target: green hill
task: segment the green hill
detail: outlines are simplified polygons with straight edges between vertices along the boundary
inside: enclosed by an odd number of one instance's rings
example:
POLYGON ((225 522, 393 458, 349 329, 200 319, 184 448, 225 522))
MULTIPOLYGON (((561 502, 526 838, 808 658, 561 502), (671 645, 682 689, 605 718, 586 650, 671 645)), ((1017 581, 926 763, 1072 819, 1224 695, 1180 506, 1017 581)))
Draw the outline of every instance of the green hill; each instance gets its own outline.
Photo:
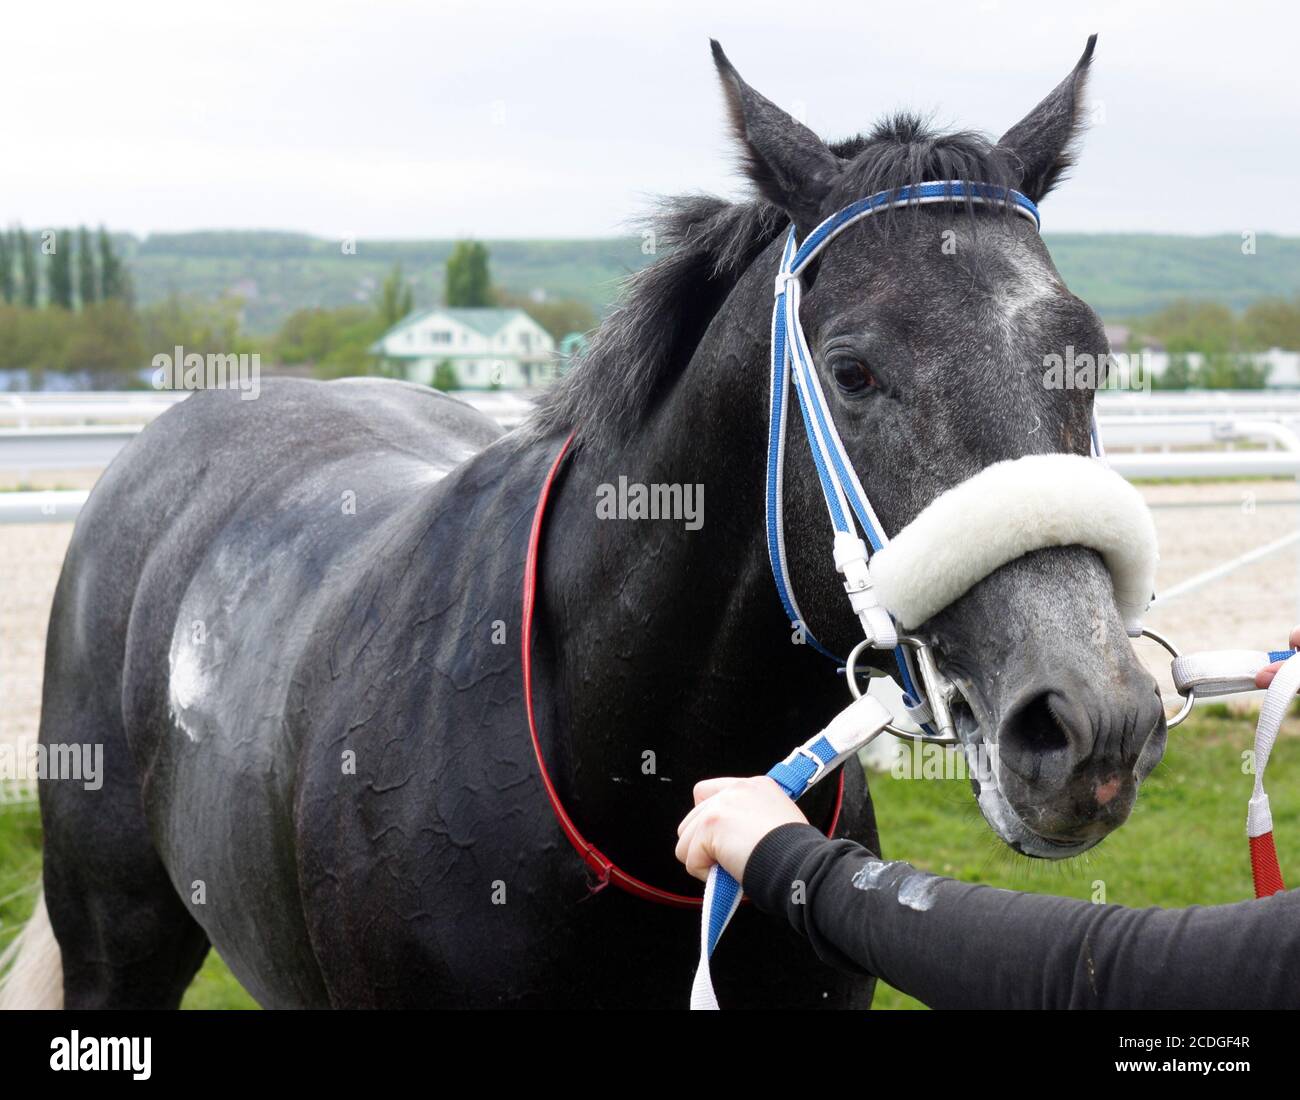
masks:
POLYGON ((1152 313, 1179 298, 1211 299, 1239 310, 1264 297, 1293 297, 1300 293, 1300 238, 1261 236, 1255 242, 1255 255, 1243 254, 1241 236, 1229 235, 1207 237, 1116 234, 1049 234, 1044 235, 1057 266, 1072 290, 1108 319, 1152 313))
MULTIPOLYGON (((311 306, 336 306, 376 300, 383 279, 397 262, 411 283, 416 307, 442 301, 444 267, 455 241, 357 241, 354 254, 344 253, 341 242, 272 231, 213 232, 154 234, 142 241, 121 237, 121 245, 132 272, 139 301, 146 304, 176 293, 212 299, 231 292, 245 300, 245 327, 252 332, 272 331, 293 310, 311 306)), ((577 299, 591 306, 598 314, 606 311, 616 296, 619 280, 653 258, 642 255, 639 239, 613 238, 592 240, 488 241, 494 284, 519 295, 542 290, 548 297, 577 299)))
MULTIPOLYGON (((233 292, 245 300, 245 325, 252 332, 270 332, 294 309, 372 301, 392 264, 400 262, 412 283, 416 306, 441 301, 443 268, 454 241, 358 241, 353 255, 345 252, 340 242, 275 231, 213 231, 117 238, 133 272, 139 300, 147 304, 175 292, 211 299, 233 292)), ((1180 297, 1211 299, 1240 309, 1262 297, 1300 294, 1300 238, 1259 237, 1256 255, 1243 255, 1238 236, 1193 237, 1119 234, 1047 234, 1057 266, 1073 290, 1109 319, 1150 313, 1180 297)), ((639 237, 582 240, 488 240, 495 283, 513 293, 578 299, 603 314, 615 300, 619 280, 652 259, 642 253, 639 237)))

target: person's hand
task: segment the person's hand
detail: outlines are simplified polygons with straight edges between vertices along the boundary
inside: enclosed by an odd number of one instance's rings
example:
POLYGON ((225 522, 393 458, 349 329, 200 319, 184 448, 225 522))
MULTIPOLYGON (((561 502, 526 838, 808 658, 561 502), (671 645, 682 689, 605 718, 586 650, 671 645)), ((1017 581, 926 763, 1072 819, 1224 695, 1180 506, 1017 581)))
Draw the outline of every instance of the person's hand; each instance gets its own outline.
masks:
POLYGON ((774 828, 787 823, 808 823, 797 806, 771 778, 760 776, 748 778, 720 778, 702 781, 694 787, 695 808, 683 819, 677 830, 680 839, 674 852, 692 876, 704 880, 713 864, 718 863, 740 883, 750 856, 760 840, 774 828))
MULTIPOLYGON (((1255 684, 1260 689, 1269 687, 1282 663, 1276 662, 1257 672, 1255 684)), ((1292 648, 1300 647, 1300 626, 1296 626, 1292 631, 1289 638, 1289 642, 1292 648)))

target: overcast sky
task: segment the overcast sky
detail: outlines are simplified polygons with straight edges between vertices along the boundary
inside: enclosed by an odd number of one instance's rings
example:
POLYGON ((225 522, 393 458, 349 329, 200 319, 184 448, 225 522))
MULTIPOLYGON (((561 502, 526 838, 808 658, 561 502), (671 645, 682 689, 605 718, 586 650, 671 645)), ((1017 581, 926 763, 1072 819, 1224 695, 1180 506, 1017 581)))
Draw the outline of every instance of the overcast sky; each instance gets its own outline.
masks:
POLYGON ((1300 233, 1300 23, 1294 3, 1107 3, 800 0, 796 3, 612 0, 357 2, 127 0, 123 3, 10 0, 4 12, 0 94, 5 119, 0 181, 0 219, 36 228, 85 222, 138 232, 203 228, 279 228, 337 237, 573 237, 622 232, 650 195, 688 190, 740 193, 707 40, 716 35, 749 83, 829 138, 858 132, 890 108, 932 111, 939 122, 1001 134, 1069 72, 1091 31, 1101 34, 1093 74, 1094 122, 1073 180, 1044 204, 1045 230, 1300 233))

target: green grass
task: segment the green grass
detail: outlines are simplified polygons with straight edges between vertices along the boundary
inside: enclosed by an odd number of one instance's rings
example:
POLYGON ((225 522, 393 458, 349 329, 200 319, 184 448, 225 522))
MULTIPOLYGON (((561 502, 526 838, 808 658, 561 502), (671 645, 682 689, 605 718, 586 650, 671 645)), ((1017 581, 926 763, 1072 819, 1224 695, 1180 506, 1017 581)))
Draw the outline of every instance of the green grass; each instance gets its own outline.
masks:
MULTIPOLYGON (((940 874, 1001 887, 1089 899, 1102 882, 1106 901, 1134 907, 1224 903, 1251 897, 1252 889, 1244 822, 1252 778, 1242 772, 1242 753, 1253 744, 1253 719, 1235 716, 1222 707, 1205 707, 1172 734, 1166 759, 1144 786, 1130 821, 1095 850, 1065 864, 1030 861, 1014 855, 997 841, 979 816, 966 779, 914 779, 872 774, 870 782, 886 854, 940 874)), ((34 807, 0 809, 0 945, 4 944, 30 912, 40 865, 40 825, 34 807)), ((1300 725, 1291 718, 1275 752, 1269 775, 1269 786, 1284 872, 1300 873, 1300 725)), ((213 952, 185 997, 184 1008, 248 1008, 256 1006, 213 952)), ((875 1000, 878 1008, 916 1008, 917 1002, 882 984, 875 1000)))
MULTIPOLYGON (((38 812, 34 804, 0 806, 0 947, 6 946, 30 914, 36 896, 41 864, 41 830, 38 812)), ((248 1009, 257 1007, 215 952, 210 952, 201 970, 185 995, 182 1007, 188 1009, 248 1009)))
POLYGON ((182 1003, 182 1009, 236 1009, 245 1010, 258 1008, 257 1004, 238 982, 215 951, 210 951, 198 975, 187 991, 182 1003))

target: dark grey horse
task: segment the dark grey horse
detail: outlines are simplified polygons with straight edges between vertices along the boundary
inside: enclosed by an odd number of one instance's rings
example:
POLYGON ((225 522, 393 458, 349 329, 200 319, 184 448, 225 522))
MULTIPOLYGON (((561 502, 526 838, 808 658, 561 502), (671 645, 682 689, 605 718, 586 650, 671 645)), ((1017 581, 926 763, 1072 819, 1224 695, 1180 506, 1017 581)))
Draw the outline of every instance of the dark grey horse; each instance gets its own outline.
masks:
MULTIPOLYGON (((676 828, 701 777, 761 773, 832 716, 848 698, 833 664, 793 641, 770 577, 762 523, 769 319, 781 238, 868 194, 933 178, 1015 186, 1037 202, 1061 179, 1078 129, 1092 43, 1070 76, 995 145, 973 134, 934 135, 912 117, 894 117, 863 137, 831 147, 749 88, 714 47, 728 106, 758 199, 736 205, 700 197, 669 206, 670 251, 634 280, 625 303, 527 426, 506 436, 465 404, 420 387, 381 381, 267 381, 257 401, 203 392, 161 417, 112 463, 80 516, 55 597, 49 632, 40 740, 103 746, 107 778, 98 791, 64 779, 41 784, 46 896, 68 1006, 175 1006, 211 944, 260 1003, 276 1006, 684 1006, 697 948, 696 913, 598 889, 559 829, 532 754, 521 691, 521 600, 526 542, 540 486, 564 439, 576 432, 544 528, 533 656, 540 737, 561 798, 581 830, 628 871, 667 890, 696 889, 672 859, 676 828), (704 486, 706 521, 600 519, 597 504, 621 476, 636 485, 704 486)), ((833 244, 806 285, 803 321, 844 439, 887 529, 894 532, 940 492, 994 461, 1040 452, 1087 452, 1091 392, 1044 387, 1045 355, 1107 351, 1099 318, 1066 288, 1032 226, 992 210, 928 206, 865 222, 833 244)), ((1001 748, 1000 801, 986 816, 1005 841, 1028 854, 1057 857, 1086 849, 1123 821, 1165 742, 1154 682, 1139 667, 1116 613, 1109 576, 1095 552, 1065 548, 1036 551, 1004 567, 923 628, 970 704, 962 729, 1001 748)), ((723 1001, 735 1005, 866 1006, 871 981, 830 970, 768 921, 743 910, 714 967, 723 1001)), ((856 638, 828 557, 824 511, 806 448, 791 439, 786 544, 810 629, 841 654, 856 638)), ((880 849, 862 774, 850 768, 839 833, 880 849)), ((810 820, 827 825, 835 792, 826 782, 806 800, 810 820)))

